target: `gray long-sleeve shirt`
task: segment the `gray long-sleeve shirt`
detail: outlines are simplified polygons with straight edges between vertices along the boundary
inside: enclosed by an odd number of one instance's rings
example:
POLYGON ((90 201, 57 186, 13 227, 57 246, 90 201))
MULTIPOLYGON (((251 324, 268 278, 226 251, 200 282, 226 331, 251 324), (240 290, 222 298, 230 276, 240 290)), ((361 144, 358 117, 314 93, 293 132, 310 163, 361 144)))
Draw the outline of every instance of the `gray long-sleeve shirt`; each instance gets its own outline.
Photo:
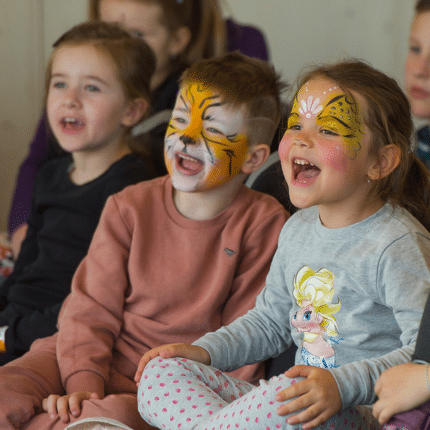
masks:
POLYGON ((319 220, 317 208, 304 209, 293 215, 283 228, 265 287, 258 297, 255 308, 231 324, 204 336, 194 343, 204 348, 210 353, 212 366, 227 371, 277 355, 288 348, 294 340, 298 348, 295 364, 310 364, 329 368, 336 380, 344 407, 362 404, 370 404, 375 401, 374 386, 381 373, 388 368, 411 360, 424 305, 430 291, 430 235, 418 221, 403 209, 387 204, 375 214, 363 221, 344 228, 326 229, 319 220))

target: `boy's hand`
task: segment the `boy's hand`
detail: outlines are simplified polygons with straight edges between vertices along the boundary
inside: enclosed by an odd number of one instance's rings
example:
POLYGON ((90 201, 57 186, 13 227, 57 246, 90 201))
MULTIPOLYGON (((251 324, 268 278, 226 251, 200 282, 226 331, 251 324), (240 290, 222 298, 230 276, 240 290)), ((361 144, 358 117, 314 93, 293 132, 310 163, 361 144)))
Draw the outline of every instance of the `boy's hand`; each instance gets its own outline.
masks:
POLYGON ((430 393, 426 386, 426 371, 429 371, 428 377, 430 378, 430 370, 424 365, 416 363, 405 363, 393 367, 383 372, 375 384, 375 392, 380 399, 373 405, 373 414, 382 426, 395 414, 416 408, 430 399, 430 393))
POLYGON ((305 377, 305 379, 280 392, 275 396, 275 400, 282 402, 297 396, 297 398, 279 407, 277 411, 278 415, 285 415, 299 410, 305 408, 305 410, 289 418, 288 423, 293 425, 303 423, 303 429, 311 429, 321 424, 341 410, 342 406, 341 397, 335 379, 328 370, 312 366, 304 365, 296 365, 284 373, 288 378, 305 377))
POLYGON ((63 396, 55 395, 51 395, 43 400, 42 405, 43 410, 49 414, 50 418, 54 418, 58 415, 61 420, 65 423, 69 423, 71 414, 75 418, 79 416, 81 412, 81 404, 83 400, 96 399, 100 398, 98 394, 90 392, 77 392, 63 396))
POLYGON ((203 363, 203 364, 210 365, 211 361, 210 355, 205 349, 198 346, 186 344, 167 344, 153 349, 144 354, 139 363, 134 379, 137 384, 140 380, 145 366, 154 358, 158 356, 165 358, 181 357, 186 358, 203 363))

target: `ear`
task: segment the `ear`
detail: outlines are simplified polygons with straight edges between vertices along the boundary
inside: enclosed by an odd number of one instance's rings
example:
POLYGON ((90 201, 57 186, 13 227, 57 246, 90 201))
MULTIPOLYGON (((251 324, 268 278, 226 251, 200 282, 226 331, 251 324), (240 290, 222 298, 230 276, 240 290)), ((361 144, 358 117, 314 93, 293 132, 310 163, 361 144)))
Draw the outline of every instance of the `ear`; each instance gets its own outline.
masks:
POLYGON ((393 144, 389 144, 381 148, 378 155, 378 159, 374 161, 369 169, 368 175, 369 179, 374 180, 381 179, 388 176, 399 165, 401 157, 401 151, 399 147, 393 144))
POLYGON ((181 27, 172 34, 168 49, 169 54, 172 56, 177 56, 185 50, 189 44, 191 40, 191 31, 187 26, 181 27))
POLYGON ((270 154, 270 147, 265 144, 255 144, 257 145, 252 145, 249 149, 244 162, 241 169, 242 172, 248 175, 257 170, 265 163, 268 158, 270 154))
POLYGON ((149 104, 145 99, 141 98, 137 98, 130 101, 123 118, 121 124, 127 127, 131 127, 135 125, 143 116, 148 108, 149 104))

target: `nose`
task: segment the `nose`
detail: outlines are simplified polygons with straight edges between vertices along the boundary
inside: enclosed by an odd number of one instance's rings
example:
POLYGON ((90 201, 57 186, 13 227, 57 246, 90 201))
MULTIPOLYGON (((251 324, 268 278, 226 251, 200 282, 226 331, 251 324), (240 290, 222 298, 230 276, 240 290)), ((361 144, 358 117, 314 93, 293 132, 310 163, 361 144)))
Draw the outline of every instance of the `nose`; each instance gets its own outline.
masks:
POLYGON ((309 147, 312 145, 312 141, 309 135, 303 132, 296 136, 296 137, 294 141, 294 144, 301 147, 309 147))
POLYGON ((178 139, 183 142, 185 146, 185 151, 187 146, 187 145, 194 144, 197 142, 192 138, 189 136, 183 135, 178 139))
POLYGON ((427 78, 430 76, 430 60, 428 56, 422 55, 417 58, 415 66, 415 75, 420 77, 427 78))
POLYGON ((192 138, 188 136, 182 135, 180 138, 180 139, 185 145, 190 144, 196 143, 194 142, 196 141, 192 138))
POLYGON ((75 107, 79 106, 80 102, 79 101, 78 91, 77 89, 69 88, 66 93, 65 96, 64 101, 64 105, 68 107, 75 107))

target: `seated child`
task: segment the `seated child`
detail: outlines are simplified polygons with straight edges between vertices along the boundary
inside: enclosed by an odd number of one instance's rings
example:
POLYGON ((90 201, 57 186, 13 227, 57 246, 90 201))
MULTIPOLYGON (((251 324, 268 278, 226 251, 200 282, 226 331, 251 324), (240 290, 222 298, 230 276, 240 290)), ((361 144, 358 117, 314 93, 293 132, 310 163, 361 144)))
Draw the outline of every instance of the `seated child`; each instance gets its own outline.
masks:
POLYGON ((34 192, 28 231, 13 272, 0 287, 0 365, 27 352, 35 339, 55 334, 58 313, 64 299, 70 291, 71 278, 86 253, 108 196, 121 190, 127 186, 150 178, 150 170, 136 151, 145 149, 130 140, 131 127, 142 119, 148 107, 150 78, 155 66, 154 56, 146 44, 133 38, 118 27, 101 23, 89 23, 72 28, 55 45, 47 70, 47 109, 50 125, 60 145, 69 154, 49 162, 39 173, 34 192))
POLYGON ((375 429, 379 427, 367 406, 375 401, 374 384, 384 369, 409 360, 412 355, 424 302, 430 290, 430 235, 414 215, 421 219, 428 217, 428 198, 430 190, 427 170, 409 150, 412 125, 408 101, 394 80, 364 63, 352 61, 312 69, 301 81, 288 122, 288 128, 280 144, 279 152, 292 203, 301 209, 290 218, 281 232, 278 246, 262 293, 258 296, 255 308, 229 325, 202 337, 191 345, 178 343, 158 347, 143 356, 135 380, 140 381, 138 393, 139 410, 145 421, 158 428, 181 429, 328 429, 375 429), (281 354, 293 343, 297 345, 296 364, 286 372, 267 381, 262 380, 258 387, 222 373, 281 354), (416 177, 415 194, 409 192, 408 180, 416 177))
MULTIPOLYGON (((280 117, 280 92, 284 86, 269 63, 232 52, 217 59, 195 63, 182 77, 178 97, 165 139, 165 157, 169 175, 129 187, 108 199, 87 254, 75 273, 71 291, 60 313, 58 334, 35 342, 28 354, 0 368, 0 427, 9 428, 25 426, 26 430, 63 429, 78 418, 101 416, 117 420, 136 430, 149 429, 138 413, 134 377, 141 356, 151 349, 167 342, 192 342, 208 332, 230 323, 253 307, 256 297, 261 290, 277 245, 277 239, 288 214, 273 197, 253 191, 243 185, 244 178, 265 163, 270 151, 269 147, 280 117)), ((263 366, 259 364, 243 368, 236 375, 254 383, 263 376, 263 366)))
POLYGON ((420 159, 430 169, 430 134, 429 130, 430 114, 430 66, 429 61, 430 39, 430 0, 418 0, 415 7, 415 15, 412 22, 409 41, 409 51, 405 66, 405 90, 411 105, 412 114, 419 119, 424 120, 427 124, 419 129, 416 134, 417 142, 414 151, 420 159))
POLYGON ((430 356, 429 343, 430 323, 430 296, 426 304, 418 335, 414 354, 411 363, 405 363, 389 369, 382 374, 375 385, 375 389, 378 399, 373 408, 373 414, 381 424, 385 424, 384 429, 389 430, 430 430, 430 387, 429 378, 430 356))

